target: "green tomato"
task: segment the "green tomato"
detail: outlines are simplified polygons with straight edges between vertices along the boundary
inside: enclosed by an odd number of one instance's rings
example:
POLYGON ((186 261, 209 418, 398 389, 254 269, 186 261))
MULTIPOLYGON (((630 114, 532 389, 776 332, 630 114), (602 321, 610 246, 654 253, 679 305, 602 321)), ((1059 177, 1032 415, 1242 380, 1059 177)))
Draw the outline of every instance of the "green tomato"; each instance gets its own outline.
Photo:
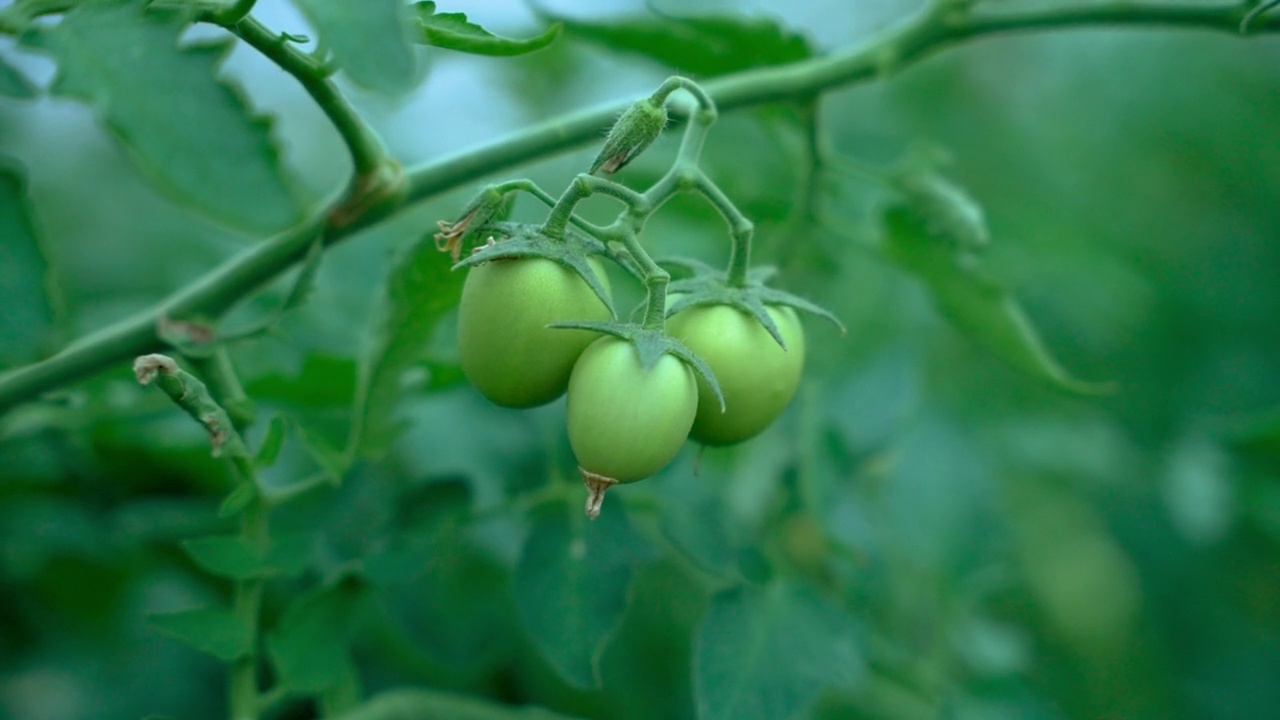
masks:
POLYGON ((706 380, 698 376, 699 395, 698 412, 690 434, 690 438, 707 445, 730 445, 752 437, 764 430, 782 413, 797 389, 803 368, 805 349, 803 330, 794 309, 783 306, 766 307, 788 348, 783 350, 754 316, 727 305, 709 305, 686 308, 668 319, 668 332, 704 361, 717 379, 725 400, 724 413, 706 380))
POLYGON ((623 483, 640 480, 657 472, 673 460, 685 441, 697 411, 698 395, 693 372, 684 362, 669 354, 662 356, 648 372, 643 369, 636 348, 628 341, 607 335, 595 341, 582 355, 574 367, 569 383, 567 405, 567 423, 570 443, 582 469, 623 483))
MULTIPOLYGON (((461 369, 472 384, 489 400, 505 407, 524 408, 545 404, 564 394, 575 360, 599 334, 590 331, 548 328, 551 323, 582 320, 607 321, 611 316, 606 306, 575 272, 545 257, 491 261, 470 269, 462 291, 458 319, 458 341, 461 369)), ((595 260, 589 262, 608 289, 606 275, 595 260)))

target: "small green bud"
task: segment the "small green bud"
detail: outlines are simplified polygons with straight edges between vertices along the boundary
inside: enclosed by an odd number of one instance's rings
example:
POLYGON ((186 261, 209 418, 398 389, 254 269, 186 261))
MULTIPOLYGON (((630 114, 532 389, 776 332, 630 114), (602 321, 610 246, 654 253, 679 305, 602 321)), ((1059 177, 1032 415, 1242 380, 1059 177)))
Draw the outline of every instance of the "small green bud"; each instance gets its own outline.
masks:
POLYGON ((668 118, 664 103, 649 97, 635 103, 623 113, 610 131, 601 150, 589 169, 591 175, 601 170, 606 174, 614 174, 647 148, 661 133, 667 124, 668 118))
POLYGON ((469 202, 458 221, 451 222, 443 220, 436 222, 439 230, 434 236, 437 249, 442 252, 449 252, 455 264, 459 261, 462 247, 462 241, 469 229, 482 227, 502 214, 506 208, 506 196, 493 186, 488 186, 469 202))

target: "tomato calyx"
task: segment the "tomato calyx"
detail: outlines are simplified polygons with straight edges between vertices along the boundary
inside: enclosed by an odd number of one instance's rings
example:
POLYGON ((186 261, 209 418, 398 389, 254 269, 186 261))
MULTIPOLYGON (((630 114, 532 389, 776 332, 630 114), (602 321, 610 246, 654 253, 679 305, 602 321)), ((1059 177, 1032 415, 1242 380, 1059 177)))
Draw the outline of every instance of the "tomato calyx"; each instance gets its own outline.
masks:
POLYGON ((612 321, 601 322, 593 321, 572 321, 551 324, 547 327, 553 328, 589 330, 618 337, 631 343, 635 346, 642 368, 647 372, 653 369, 664 354, 671 354, 687 364, 708 383, 723 411, 724 405, 724 397, 718 382, 709 366, 699 357, 678 340, 661 331, 647 328, 637 324, 612 321))
POLYGON ((563 239, 553 239, 542 233, 537 225, 507 222, 491 223, 485 228, 490 234, 490 242, 475 249, 471 254, 454 265, 453 270, 479 265, 486 262, 511 259, 540 257, 554 261, 579 275, 597 297, 602 301, 613 317, 618 316, 609 292, 588 261, 589 257, 609 254, 603 243, 574 232, 567 232, 563 239))
POLYGON ((594 520, 599 516, 606 491, 620 482, 615 479, 604 475, 590 472, 579 466, 579 471, 582 476, 584 484, 589 492, 585 501, 585 513, 589 519, 594 520))
POLYGON ((658 261, 661 265, 673 266, 693 274, 689 277, 673 281, 668 285, 669 301, 665 311, 668 317, 691 307, 721 305, 733 307, 754 317, 785 351, 786 344, 776 324, 766 310, 767 305, 786 306, 822 317, 835 325, 844 336, 846 328, 834 314, 822 307, 804 298, 766 285, 766 281, 776 274, 776 269, 769 266, 754 267, 748 271, 745 284, 737 287, 730 283, 725 272, 697 260, 682 258, 671 258, 658 261))

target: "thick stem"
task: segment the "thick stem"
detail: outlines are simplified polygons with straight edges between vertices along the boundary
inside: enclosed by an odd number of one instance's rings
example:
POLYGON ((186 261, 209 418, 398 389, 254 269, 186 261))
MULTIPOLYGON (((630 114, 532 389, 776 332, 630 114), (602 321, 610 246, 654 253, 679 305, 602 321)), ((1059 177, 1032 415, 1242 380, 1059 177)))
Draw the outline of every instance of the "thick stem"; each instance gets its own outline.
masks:
MULTIPOLYGON (((1235 33, 1248 9, 1240 4, 1200 7, 1176 5, 1125 4, 1050 9, 1004 15, 944 19, 940 14, 927 12, 858 48, 775 67, 747 71, 710 81, 704 88, 721 112, 810 96, 815 93, 868 81, 902 68, 963 41, 1009 33, 1092 27, 1177 27, 1235 33)), ((53 357, 0 376, 0 412, 47 391, 86 378, 137 355, 160 349, 154 327, 159 316, 183 317, 172 310, 179 305, 193 314, 218 317, 250 293, 303 259, 314 234, 301 238, 296 227, 247 249, 143 313, 84 338, 53 357)), ((598 139, 601 131, 630 104, 616 103, 560 117, 505 138, 422 166, 407 174, 408 191, 393 203, 375 204, 342 228, 327 228, 322 240, 327 247, 416 203, 495 173, 598 139)), ((1248 27, 1251 34, 1280 32, 1280 22, 1272 15, 1262 15, 1248 27)), ((21 30, 25 24, 0 22, 0 32, 21 30)))

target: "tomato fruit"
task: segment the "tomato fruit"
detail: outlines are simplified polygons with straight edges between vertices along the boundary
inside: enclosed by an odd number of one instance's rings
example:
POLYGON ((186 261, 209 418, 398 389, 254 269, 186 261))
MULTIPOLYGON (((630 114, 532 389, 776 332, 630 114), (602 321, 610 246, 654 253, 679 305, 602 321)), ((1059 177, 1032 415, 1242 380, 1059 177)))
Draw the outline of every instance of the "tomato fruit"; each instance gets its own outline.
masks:
POLYGON ((567 421, 570 444, 582 470, 623 483, 639 480, 658 472, 674 458, 684 443, 697 411, 698 397, 693 371, 682 361, 670 354, 663 355, 649 372, 643 369, 636 348, 628 341, 607 335, 597 340, 585 350, 573 369, 568 388, 567 421))
POLYGON ((770 306, 766 308, 787 346, 784 351, 754 316, 728 305, 707 305, 688 308, 668 318, 667 331, 705 361, 717 379, 725 400, 723 414, 714 393, 704 379, 697 377, 699 396, 697 415, 690 433, 690 438, 707 445, 729 445, 750 438, 764 430, 782 413, 797 389, 803 368, 805 349, 803 330, 794 309, 783 306, 770 306))
MULTIPOLYGON (((516 408, 535 407, 549 402, 564 394, 575 360, 599 334, 584 330, 547 328, 550 323, 581 320, 608 320, 612 316, 603 302, 575 272, 547 258, 523 258, 493 261, 471 268, 462 290, 458 319, 458 342, 461 368, 470 382, 487 398, 498 405, 516 408)), ((597 262, 589 261, 607 288, 606 276, 597 262)))

